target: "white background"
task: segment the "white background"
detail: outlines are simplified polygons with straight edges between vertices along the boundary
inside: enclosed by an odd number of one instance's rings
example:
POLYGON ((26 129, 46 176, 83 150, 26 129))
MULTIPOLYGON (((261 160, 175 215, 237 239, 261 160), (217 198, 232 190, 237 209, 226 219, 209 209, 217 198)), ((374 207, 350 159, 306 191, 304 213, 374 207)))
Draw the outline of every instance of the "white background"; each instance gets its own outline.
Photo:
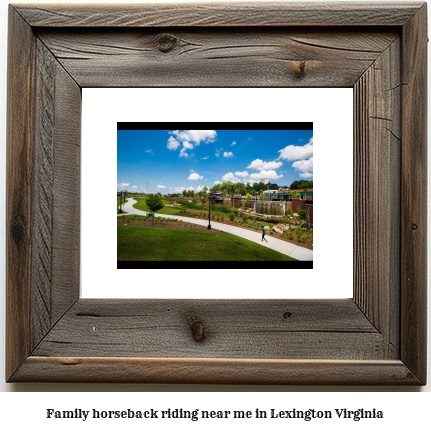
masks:
MULTIPOLYGON (((156 89, 83 89, 82 202, 81 250, 82 264, 82 297, 89 298, 265 298, 351 298, 353 290, 353 123, 353 89, 296 89, 266 88, 256 89, 182 88, 176 89, 160 88, 156 89), (270 271, 264 263, 255 269, 246 270, 253 282, 245 284, 235 281, 242 270, 226 269, 226 283, 221 283, 217 278, 205 277, 205 269, 195 269, 191 278, 189 269, 165 270, 160 278, 160 269, 144 270, 162 281, 155 286, 148 284, 141 270, 116 270, 116 214, 106 211, 102 217, 95 218, 96 204, 111 201, 117 182, 116 152, 117 121, 160 122, 160 112, 164 112, 164 122, 206 122, 210 117, 213 122, 313 122, 314 164, 314 238, 313 269, 270 271), (326 198, 332 196, 331 191, 342 197, 342 205, 330 205, 326 198), (334 224, 334 214, 340 214, 342 209, 344 215, 334 224), (195 284, 193 280, 205 279, 205 289, 200 282, 195 284), (196 101, 210 101, 202 110, 202 104, 196 101), (328 226, 332 233, 325 236, 328 226), (166 113, 165 105, 172 107, 166 113), (335 189, 329 184, 338 184, 335 189)), ((287 168, 293 162, 283 162, 287 168)), ((244 166, 251 161, 244 160, 244 166)))
MULTIPOLYGON (((301 407, 324 409, 370 407, 375 407, 385 411, 385 421, 335 422, 281 422, 264 424, 278 429, 299 428, 331 429, 348 428, 378 430, 389 428, 394 429, 430 429, 429 405, 431 405, 430 384, 423 388, 340 387, 238 386, 164 385, 60 384, 7 384, 0 381, 0 424, 3 429, 30 427, 37 429, 52 429, 77 430, 84 426, 88 429, 94 429, 94 422, 84 423, 74 420, 49 423, 44 418, 46 408, 68 409, 83 408, 117 409, 127 407, 138 409, 169 407, 212 409, 234 408, 238 409, 271 408, 288 409, 301 407), (112 391, 124 391, 129 393, 119 395, 106 393, 95 393, 91 391, 107 392, 112 391), (180 396, 174 393, 145 393, 146 392, 183 391, 180 396), (23 393, 32 391, 46 392, 42 394, 23 393), (381 390, 394 392, 382 394, 381 390), (86 391, 78 394, 72 393, 76 391, 86 391), (196 394, 194 390, 205 392, 196 394), (221 395, 217 391, 227 391, 221 395), (230 391, 240 391, 239 395, 230 391), (261 390, 270 393, 260 394, 261 390), (254 391, 249 394, 242 391, 254 391), (7 391, 13 391, 22 393, 12 393, 7 391), (422 391, 427 393, 411 393, 422 391), (64 393, 49 392, 59 391, 64 393)), ((0 4, 0 170, 2 177, 0 183, 4 185, 5 173, 6 40, 7 30, 7 1, 0 4)), ((1 279, 0 314, 4 316, 4 248, 5 238, 3 228, 0 234, 0 259, 2 275, 1 279)), ((127 425, 127 429, 144 429, 148 424, 110 421, 106 421, 101 425, 108 430, 127 425)), ((4 370, 4 318, 0 321, 0 369, 4 370)), ((201 429, 202 422, 185 421, 169 423, 177 428, 194 427, 201 429)), ((4 203, 5 189, 1 186, 0 191, 0 222, 4 227, 4 203)), ((239 424, 232 422, 226 423, 216 422, 206 428, 233 427, 237 428, 239 424)), ((263 427, 261 422, 254 420, 246 423, 247 428, 255 429, 263 427)), ((13 3, 28 3, 17 0, 13 3)), ((152 429, 156 428, 155 424, 151 423, 152 429)))

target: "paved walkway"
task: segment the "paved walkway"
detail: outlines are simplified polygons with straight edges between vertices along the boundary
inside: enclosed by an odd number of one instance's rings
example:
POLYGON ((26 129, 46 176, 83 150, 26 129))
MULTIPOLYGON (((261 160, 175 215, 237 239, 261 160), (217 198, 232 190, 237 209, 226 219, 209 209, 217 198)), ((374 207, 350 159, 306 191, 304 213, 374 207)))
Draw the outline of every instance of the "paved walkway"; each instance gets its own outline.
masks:
MULTIPOLYGON (((221 223, 211 221, 212 228, 244 238, 272 249, 301 261, 313 261, 313 251, 303 247, 297 246, 288 242, 273 238, 269 235, 267 235, 268 243, 262 242, 260 233, 221 223)), ((158 214, 156 212, 156 216, 161 216, 166 218, 177 219, 185 222, 192 223, 204 226, 208 226, 208 220, 196 219, 189 217, 183 217, 174 215, 158 214)), ((138 215, 146 215, 146 211, 136 210, 133 206, 137 201, 132 198, 128 198, 128 202, 124 204, 124 210, 128 214, 118 214, 118 216, 135 214, 138 215)))

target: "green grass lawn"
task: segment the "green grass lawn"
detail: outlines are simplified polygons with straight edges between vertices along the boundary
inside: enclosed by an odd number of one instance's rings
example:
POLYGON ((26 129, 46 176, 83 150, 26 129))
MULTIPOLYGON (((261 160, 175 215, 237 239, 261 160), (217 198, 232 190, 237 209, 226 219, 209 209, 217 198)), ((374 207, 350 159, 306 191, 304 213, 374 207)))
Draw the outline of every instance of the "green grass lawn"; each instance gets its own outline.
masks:
MULTIPOLYGON (((120 204, 120 198, 117 197, 117 214, 121 213, 119 212, 119 208, 118 208, 120 204)), ((124 215, 126 212, 123 212, 124 215)), ((124 201, 127 202, 127 201, 128 200, 124 201)))
MULTIPOLYGON (((147 207, 145 198, 140 198, 142 199, 135 199, 138 201, 132 206, 135 208, 139 210, 150 212, 151 210, 147 207)), ((178 213, 181 210, 177 209, 165 207, 158 211, 157 210, 157 214, 165 214, 170 215, 178 213)), ((167 205, 171 202, 163 200, 163 204, 167 205)))
POLYGON ((217 232, 196 232, 138 226, 117 226, 117 257, 129 259, 139 259, 145 261, 260 261, 296 260, 295 259, 253 242, 230 234, 217 232))

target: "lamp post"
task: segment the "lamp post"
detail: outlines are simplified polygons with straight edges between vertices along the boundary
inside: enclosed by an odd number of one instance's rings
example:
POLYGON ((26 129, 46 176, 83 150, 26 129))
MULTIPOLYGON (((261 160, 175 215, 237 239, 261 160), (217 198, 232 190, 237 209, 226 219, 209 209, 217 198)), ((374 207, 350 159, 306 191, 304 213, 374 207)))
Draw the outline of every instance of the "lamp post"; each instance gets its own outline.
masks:
POLYGON ((208 194, 209 206, 209 217, 208 215, 209 219, 208 219, 209 221, 208 228, 206 229, 211 230, 211 222, 210 224, 211 216, 211 212, 210 214, 211 208, 211 197, 213 196, 209 195, 208 194))
POLYGON ((120 198, 120 205, 119 212, 122 213, 123 213, 123 206, 125 202, 126 195, 126 191, 122 191, 118 193, 117 192, 117 196, 121 197, 120 198))

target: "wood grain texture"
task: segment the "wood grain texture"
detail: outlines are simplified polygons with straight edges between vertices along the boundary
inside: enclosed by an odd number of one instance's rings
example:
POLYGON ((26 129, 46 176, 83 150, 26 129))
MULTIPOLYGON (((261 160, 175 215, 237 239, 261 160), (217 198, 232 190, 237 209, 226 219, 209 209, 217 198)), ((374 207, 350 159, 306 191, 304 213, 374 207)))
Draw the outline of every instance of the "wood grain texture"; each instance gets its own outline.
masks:
POLYGON ((53 238, 52 257, 52 279, 53 287, 51 296, 52 312, 52 324, 63 315, 79 297, 80 283, 80 226, 81 200, 80 196, 81 184, 80 168, 81 146, 81 134, 76 132, 81 130, 81 89, 57 61, 55 83, 55 120, 54 137, 55 141, 54 164, 54 183, 53 187, 54 199, 52 210, 53 214, 52 234, 53 238))
POLYGON ((277 358, 385 359, 384 339, 357 307, 352 300, 274 301, 238 300, 234 301, 220 300, 95 300, 81 299, 51 331, 32 353, 38 356, 101 356, 184 357, 277 358), (190 327, 190 320, 201 322, 205 335, 204 342, 198 343, 190 327), (118 340, 118 344, 112 343, 111 340, 118 340))
POLYGON ((32 203, 34 210, 34 245, 32 257, 32 301, 33 305, 32 314, 32 345, 34 346, 42 339, 52 326, 51 315, 52 267, 52 245, 53 215, 52 211, 54 196, 53 190, 54 178, 54 127, 55 117, 53 109, 55 98, 55 86, 54 82, 56 71, 56 61, 46 48, 40 41, 36 41, 37 46, 36 67, 36 110, 35 133, 36 137, 34 146, 35 160, 34 191, 34 199, 32 203))
POLYGON ((249 360, 210 358, 143 358, 29 357, 15 376, 15 381, 62 382, 106 382, 108 375, 110 382, 117 383, 137 382, 154 383, 193 383, 224 384, 319 385, 417 385, 418 381, 400 360, 373 361, 365 360, 358 361, 352 360, 249 360))
POLYGON ((426 380, 426 326, 419 323, 426 320, 427 276, 427 214, 426 210, 427 182, 427 101, 425 96, 427 92, 427 11, 425 3, 415 16, 403 29, 402 98, 402 142, 401 229, 401 357, 422 382, 426 380))
POLYGON ((399 357, 399 339, 398 332, 391 329, 397 326, 399 311, 399 264, 398 260, 400 248, 400 169, 401 145, 400 138, 401 72, 399 59, 401 54, 400 37, 394 41, 364 73, 354 87, 355 125, 354 151, 355 155, 354 174, 354 247, 355 301, 375 326, 388 340, 388 357, 395 358, 399 357))
POLYGON ((402 26, 413 17, 421 3, 409 2, 388 4, 384 3, 353 2, 317 3, 306 2, 301 4, 284 2, 265 3, 264 6, 254 3, 208 3, 186 5, 161 4, 155 5, 50 5, 16 5, 17 10, 31 26, 40 27, 170 27, 255 26, 373 26, 402 26))
POLYGON ((6 261, 6 299, 8 304, 6 318, 7 327, 6 342, 7 355, 6 364, 6 373, 7 379, 22 364, 31 351, 32 345, 30 326, 31 300, 31 263, 33 223, 33 210, 32 206, 34 197, 33 184, 33 150, 35 106, 34 100, 35 60, 35 39, 31 29, 14 10, 10 8, 9 15, 8 78, 7 156, 6 239, 7 256, 6 261))
POLYGON ((249 29, 221 29, 154 31, 147 30, 114 32, 110 30, 73 32, 39 30, 38 35, 66 69, 82 87, 164 87, 168 86, 219 87, 260 87, 305 87, 351 87, 363 73, 390 44, 398 35, 393 32, 341 32, 329 31, 312 32, 303 30, 249 29))
POLYGON ((37 40, 36 112, 35 133, 34 202, 34 244, 32 258, 32 345, 39 343, 55 322, 79 298, 79 266, 80 170, 80 136, 74 132, 80 128, 80 89, 41 41, 37 40))
POLYGON ((11 6, 8 75, 7 312, 7 380, 12 381, 69 381, 324 384, 367 384, 418 385, 426 383, 426 204, 426 8, 420 4, 331 4, 224 5, 89 6, 11 6), (355 93, 355 259, 354 300, 274 301, 153 300, 107 301, 79 300, 79 203, 81 86, 159 86, 353 86, 355 93), (341 25, 339 33, 328 27, 341 25))

